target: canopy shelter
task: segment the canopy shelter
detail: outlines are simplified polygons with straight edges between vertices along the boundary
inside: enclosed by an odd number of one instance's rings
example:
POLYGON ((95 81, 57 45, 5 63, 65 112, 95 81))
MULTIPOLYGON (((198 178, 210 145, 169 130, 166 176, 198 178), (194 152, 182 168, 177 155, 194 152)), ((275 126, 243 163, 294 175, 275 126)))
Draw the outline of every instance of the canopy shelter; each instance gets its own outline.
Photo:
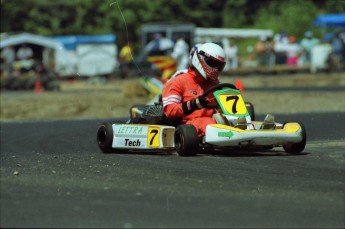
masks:
POLYGON ((31 61, 37 60, 42 61, 45 67, 52 68, 56 68, 56 69, 60 68, 60 64, 65 66, 62 68, 68 68, 71 62, 73 62, 62 42, 56 40, 52 38, 38 35, 29 33, 18 33, 16 34, 1 34, 1 38, 0 47, 2 49, 6 47, 12 46, 17 47, 26 44, 32 48, 34 52, 34 57, 31 61), (57 64, 57 56, 61 61, 57 64))
POLYGON ((38 51, 36 49, 36 58, 42 59, 42 61, 46 66, 50 60, 46 59, 50 57, 46 56, 45 57, 45 52, 48 56, 49 50, 54 50, 56 54, 57 55, 61 56, 65 61, 66 62, 70 62, 69 57, 63 44, 60 42, 51 38, 43 36, 27 33, 19 33, 17 34, 1 34, 1 38, 0 47, 2 49, 9 46, 19 46, 25 44, 34 45, 32 46, 40 47, 38 51), (47 52, 44 51, 46 50, 47 52))
POLYGON ((71 50, 75 50, 79 44, 114 44, 116 41, 116 36, 112 34, 107 34, 103 35, 72 35, 58 36, 54 36, 53 39, 62 43, 66 49, 71 50))
POLYGON ((319 27, 341 27, 345 28, 345 14, 327 14, 325 15, 319 15, 319 16, 315 18, 314 23, 313 21, 314 26, 319 27))
POLYGON ((31 44, 42 46, 50 48, 59 50, 63 50, 65 48, 64 47, 61 42, 59 42, 51 38, 46 37, 38 35, 27 33, 20 33, 20 34, 4 36, 1 37, 0 47, 1 49, 8 46, 14 46, 26 43, 31 44))
POLYGON ((74 71, 72 68, 69 72, 66 71, 61 75, 66 76, 76 75, 84 77, 90 77, 104 75, 109 75, 113 73, 118 66, 117 57, 118 53, 116 41, 116 36, 113 34, 103 34, 99 35, 71 35, 55 36, 51 38, 62 43, 65 48, 71 55, 75 61, 73 64, 74 71))

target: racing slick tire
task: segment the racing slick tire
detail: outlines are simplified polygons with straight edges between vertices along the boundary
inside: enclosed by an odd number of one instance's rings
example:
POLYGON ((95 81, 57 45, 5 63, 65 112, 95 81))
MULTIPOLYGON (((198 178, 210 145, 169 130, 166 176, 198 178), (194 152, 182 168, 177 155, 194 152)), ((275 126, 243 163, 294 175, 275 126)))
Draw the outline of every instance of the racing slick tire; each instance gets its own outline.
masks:
POLYGON ((97 135, 97 142, 99 147, 103 153, 125 153, 126 151, 127 150, 120 149, 116 149, 112 148, 113 136, 113 131, 112 124, 108 122, 105 122, 101 124, 102 125, 98 128, 97 135))
POLYGON ((249 102, 245 102, 246 108, 250 116, 252 121, 255 121, 255 113, 254 106, 253 104, 249 102))
POLYGON ((187 124, 183 125, 178 125, 175 131, 175 138, 174 136, 175 142, 175 148, 177 152, 180 156, 194 156, 199 150, 199 141, 196 128, 192 125, 190 124, 187 124))
MULTIPOLYGON (((297 122, 300 126, 302 130, 302 141, 297 143, 289 143, 285 145, 283 145, 283 147, 286 153, 292 154, 296 154, 301 153, 304 149, 306 144, 307 138, 306 134, 306 130, 303 124, 303 123, 297 121, 296 124, 297 122)), ((287 122, 283 124, 283 128, 287 123, 291 123, 291 122, 287 122)))

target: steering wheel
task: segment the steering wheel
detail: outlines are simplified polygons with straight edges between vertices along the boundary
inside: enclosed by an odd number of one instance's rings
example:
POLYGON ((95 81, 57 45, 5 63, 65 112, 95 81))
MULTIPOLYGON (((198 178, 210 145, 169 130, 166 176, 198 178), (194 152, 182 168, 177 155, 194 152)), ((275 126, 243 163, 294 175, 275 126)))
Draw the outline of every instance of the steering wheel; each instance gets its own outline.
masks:
POLYGON ((224 88, 230 88, 238 90, 233 84, 227 83, 221 83, 223 84, 218 84, 206 90, 201 96, 201 97, 207 101, 209 102, 203 106, 206 108, 214 108, 218 107, 218 103, 216 102, 212 102, 216 100, 214 97, 212 99, 208 99, 207 96, 212 92, 223 89, 224 88))

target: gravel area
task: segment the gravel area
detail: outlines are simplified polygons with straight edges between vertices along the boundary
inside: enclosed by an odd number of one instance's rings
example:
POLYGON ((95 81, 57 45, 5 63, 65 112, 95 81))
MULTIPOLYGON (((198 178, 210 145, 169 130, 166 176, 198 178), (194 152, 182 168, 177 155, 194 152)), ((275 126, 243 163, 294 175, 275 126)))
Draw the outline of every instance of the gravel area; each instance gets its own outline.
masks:
MULTIPOLYGON (((91 84, 85 81, 78 80, 61 82, 61 91, 57 92, 44 92, 38 95, 32 91, 2 91, 0 95, 0 121, 23 120, 35 120, 101 118, 110 118, 127 117, 129 108, 135 104, 144 104, 151 100, 150 95, 139 85, 137 80, 117 80, 110 81, 106 84, 91 84)), ((268 113, 277 114, 281 113, 288 114, 308 112, 345 112, 345 90, 325 90, 325 88, 334 86, 342 88, 345 86, 345 73, 337 74, 317 74, 273 76, 261 76, 221 77, 221 81, 234 83, 238 80, 240 80, 245 90, 243 94, 244 99, 254 104, 255 110, 257 114, 264 114, 268 113), (262 87, 296 87, 294 86, 307 87, 313 87, 313 90, 284 90, 280 92, 269 90, 251 90, 251 88, 262 87)))

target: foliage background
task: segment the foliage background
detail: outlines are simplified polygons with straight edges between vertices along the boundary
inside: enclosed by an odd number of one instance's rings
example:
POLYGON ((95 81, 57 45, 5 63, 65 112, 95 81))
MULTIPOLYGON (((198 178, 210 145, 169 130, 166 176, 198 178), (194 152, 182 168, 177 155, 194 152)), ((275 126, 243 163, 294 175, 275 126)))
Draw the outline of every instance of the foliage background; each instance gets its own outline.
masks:
POLYGON ((271 29, 275 32, 286 31, 300 39, 306 30, 313 30, 312 21, 318 14, 333 13, 345 13, 345 0, 226 0, 123 0, 1 0, 1 32, 17 32, 22 31, 44 35, 91 34, 107 34, 112 33, 116 34, 120 46, 127 43, 127 36, 134 43, 140 43, 140 27, 143 23, 150 22, 169 21, 190 22, 199 27, 238 28, 252 28, 271 29))

